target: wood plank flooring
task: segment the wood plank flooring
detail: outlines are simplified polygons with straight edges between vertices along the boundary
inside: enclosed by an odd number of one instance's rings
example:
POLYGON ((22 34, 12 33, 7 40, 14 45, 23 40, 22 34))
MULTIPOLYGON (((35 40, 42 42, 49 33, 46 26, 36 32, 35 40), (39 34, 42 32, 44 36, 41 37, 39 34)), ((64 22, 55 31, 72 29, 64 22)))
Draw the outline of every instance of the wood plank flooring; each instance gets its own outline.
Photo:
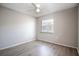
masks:
POLYGON ((0 51, 0 56, 78 56, 77 50, 73 48, 65 47, 63 46, 50 43, 41 41, 33 41, 28 43, 27 43, 14 47, 6 49, 0 51))

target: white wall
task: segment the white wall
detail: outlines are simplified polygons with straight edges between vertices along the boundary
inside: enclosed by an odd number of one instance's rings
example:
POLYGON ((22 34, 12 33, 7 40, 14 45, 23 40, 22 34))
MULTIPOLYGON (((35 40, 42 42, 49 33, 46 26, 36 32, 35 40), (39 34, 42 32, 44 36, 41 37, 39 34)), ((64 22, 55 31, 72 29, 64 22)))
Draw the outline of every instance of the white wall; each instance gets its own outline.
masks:
POLYGON ((6 48, 9 47, 14 46, 18 44, 25 43, 23 42, 28 42, 34 40, 35 40, 35 18, 33 17, 22 14, 8 9, 3 7, 0 7, 0 49, 6 48))
POLYGON ((75 7, 76 8, 72 8, 57 12, 47 15, 42 16, 37 18, 38 19, 37 22, 37 39, 40 40, 41 40, 53 43, 66 46, 76 48, 77 46, 77 8, 75 7), (54 29, 55 33, 42 33, 41 30, 41 20, 44 19, 49 19, 52 18, 54 19, 54 29))

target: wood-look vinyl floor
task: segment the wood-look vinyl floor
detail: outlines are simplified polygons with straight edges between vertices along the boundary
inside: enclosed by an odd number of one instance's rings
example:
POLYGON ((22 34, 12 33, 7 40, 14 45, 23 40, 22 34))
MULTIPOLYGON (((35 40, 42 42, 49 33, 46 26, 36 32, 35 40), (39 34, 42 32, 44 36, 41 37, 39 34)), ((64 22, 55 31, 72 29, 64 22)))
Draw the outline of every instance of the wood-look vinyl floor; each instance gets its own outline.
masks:
POLYGON ((78 56, 77 50, 74 48, 65 47, 63 46, 50 43, 41 41, 33 41, 28 43, 27 43, 14 47, 2 50, 0 50, 0 56, 78 56))

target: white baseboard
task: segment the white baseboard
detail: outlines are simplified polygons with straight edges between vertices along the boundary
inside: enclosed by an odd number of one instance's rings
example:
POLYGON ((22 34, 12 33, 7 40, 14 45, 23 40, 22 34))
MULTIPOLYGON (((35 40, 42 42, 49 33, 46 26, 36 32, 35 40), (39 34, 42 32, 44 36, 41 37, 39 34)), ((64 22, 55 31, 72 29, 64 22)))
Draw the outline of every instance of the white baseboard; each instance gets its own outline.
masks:
POLYGON ((77 49, 77 47, 70 46, 58 43, 45 40, 37 39, 38 40, 44 41, 55 44, 68 47, 77 49))
POLYGON ((0 49, 1 50, 7 49, 13 47, 23 44, 29 42, 34 41, 36 39, 32 39, 32 40, 20 42, 9 46, 1 48, 0 49))
MULTIPOLYGON (((18 43, 5 47, 1 48, 0 49, 1 50, 13 47, 23 44, 29 42, 34 41, 36 39, 31 39, 33 40, 25 41, 18 43)), ((79 49, 76 47, 69 46, 57 43, 54 43, 55 44, 68 47, 75 48, 77 49, 79 55, 79 49)), ((40 41, 44 41, 48 42, 49 41, 43 40, 40 41)), ((54 42, 51 42, 49 43, 53 43, 54 42)), ((40 40, 39 38, 38 40, 40 40)))

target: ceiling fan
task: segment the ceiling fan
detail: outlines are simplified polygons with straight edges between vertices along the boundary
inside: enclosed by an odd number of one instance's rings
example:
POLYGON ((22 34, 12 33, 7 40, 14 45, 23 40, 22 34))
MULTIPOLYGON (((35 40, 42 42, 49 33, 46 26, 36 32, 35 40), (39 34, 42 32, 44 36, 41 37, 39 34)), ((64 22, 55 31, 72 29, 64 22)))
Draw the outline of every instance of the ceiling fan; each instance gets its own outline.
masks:
POLYGON ((36 3, 32 3, 32 4, 35 8, 36 12, 39 13, 40 11, 40 4, 36 3))

